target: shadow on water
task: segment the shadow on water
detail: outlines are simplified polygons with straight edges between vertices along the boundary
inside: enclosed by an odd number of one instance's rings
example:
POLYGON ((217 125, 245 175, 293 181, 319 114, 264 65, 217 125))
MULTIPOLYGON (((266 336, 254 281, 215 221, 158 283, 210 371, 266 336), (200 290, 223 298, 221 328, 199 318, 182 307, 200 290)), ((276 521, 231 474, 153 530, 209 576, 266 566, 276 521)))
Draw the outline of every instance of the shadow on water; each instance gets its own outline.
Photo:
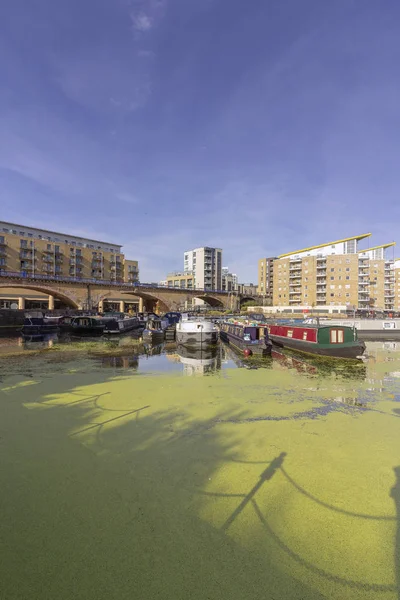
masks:
POLYGON ((393 499, 396 507, 397 523, 395 543, 394 556, 394 561, 399 600, 400 600, 400 466, 394 467, 394 472, 396 477, 396 481, 394 486, 391 491, 391 496, 393 499))
POLYGON ((289 557, 308 571, 328 581, 356 590, 363 592, 383 593, 394 592, 400 600, 400 467, 395 467, 396 483, 390 492, 396 505, 396 516, 372 515, 347 511, 323 502, 299 486, 286 472, 283 465, 287 453, 283 452, 274 459, 260 476, 259 480, 246 495, 236 494, 204 493, 211 496, 235 498, 243 497, 241 502, 221 527, 221 531, 226 531, 241 514, 249 503, 252 507, 269 538, 289 557), (288 481, 299 491, 313 501, 330 510, 353 517, 379 521, 396 521, 396 532, 394 548, 394 571, 396 575, 396 585, 389 585, 353 580, 332 574, 306 560, 288 546, 276 533, 258 506, 256 495, 267 481, 271 480, 278 470, 282 472, 288 481))
MULTIPOLYGON (((141 402, 132 391, 132 401, 122 409, 119 395, 111 405, 109 392, 95 393, 88 386, 108 383, 107 370, 102 376, 87 373, 77 386, 77 379, 67 377, 32 383, 21 393, 3 387, 0 403, 0 441, 3 458, 0 474, 3 554, 0 564, 3 597, 12 600, 24 598, 47 600, 101 600, 133 598, 176 600, 199 599, 232 600, 273 598, 321 600, 321 593, 281 571, 275 559, 273 546, 262 558, 247 551, 228 536, 200 518, 201 497, 187 490, 204 488, 221 463, 237 458, 235 434, 221 438, 210 420, 197 420, 182 410, 151 411, 151 402, 141 402), (44 385, 38 393, 34 387, 44 385)), ((261 484, 273 476, 280 459, 275 459, 262 475, 261 484)), ((230 417, 227 412, 219 415, 221 419, 230 417)))
POLYGON ((183 407, 152 412, 152 398, 136 396, 133 379, 126 378, 125 402, 117 395, 109 402, 110 386, 115 380, 107 368, 100 373, 88 373, 80 380, 75 377, 52 378, 48 383, 38 380, 17 395, 3 390, 0 402, 0 448, 3 457, 0 472, 1 535, 5 551, 0 563, 0 576, 6 600, 26 598, 42 600, 101 600, 133 598, 173 600, 233 600, 270 598, 276 600, 322 600, 322 594, 310 584, 300 581, 279 565, 281 552, 310 573, 340 586, 359 591, 400 594, 400 467, 395 467, 396 483, 390 492, 396 507, 397 517, 350 513, 320 500, 299 485, 285 469, 286 452, 269 457, 268 464, 247 494, 212 493, 206 490, 209 481, 222 463, 241 461, 236 427, 221 437, 215 424, 257 421, 245 412, 225 411, 204 419, 196 419, 183 407), (305 560, 281 539, 260 507, 260 494, 269 494, 269 484, 280 473, 296 491, 331 511, 342 512, 356 518, 397 521, 394 556, 397 585, 383 585, 338 577, 305 560), (230 538, 230 527, 245 510, 253 510, 268 540, 263 555, 248 551, 230 538), (238 505, 228 516, 219 530, 200 518, 204 496, 237 499, 238 505), (104 393, 94 393, 90 386, 104 386, 104 393), (34 390, 43 383, 38 396, 34 390))

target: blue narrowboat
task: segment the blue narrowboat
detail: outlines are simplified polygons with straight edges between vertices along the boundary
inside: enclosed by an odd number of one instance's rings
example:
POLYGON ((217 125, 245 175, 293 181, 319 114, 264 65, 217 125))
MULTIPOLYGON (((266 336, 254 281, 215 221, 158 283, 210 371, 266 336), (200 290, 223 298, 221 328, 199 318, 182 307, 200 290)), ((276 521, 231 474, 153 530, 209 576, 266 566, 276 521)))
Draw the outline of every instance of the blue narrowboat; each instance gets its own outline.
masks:
POLYGON ((255 354, 263 356, 267 356, 271 354, 272 345, 269 336, 268 329, 266 326, 255 324, 250 325, 238 322, 223 322, 220 326, 220 338, 231 346, 235 350, 241 352, 247 356, 255 354))

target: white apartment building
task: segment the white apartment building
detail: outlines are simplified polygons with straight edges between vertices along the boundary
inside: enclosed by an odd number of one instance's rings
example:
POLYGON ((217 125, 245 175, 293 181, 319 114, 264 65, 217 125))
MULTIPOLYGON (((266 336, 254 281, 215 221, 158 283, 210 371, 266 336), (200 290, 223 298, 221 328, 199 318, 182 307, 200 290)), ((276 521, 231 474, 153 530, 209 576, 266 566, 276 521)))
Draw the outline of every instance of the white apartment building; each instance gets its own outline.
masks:
POLYGON ((225 291, 237 291, 238 287, 238 278, 237 274, 232 273, 229 271, 229 267, 223 267, 222 270, 222 290, 225 291))
POLYGON ((218 248, 202 247, 184 252, 184 272, 191 271, 194 273, 195 288, 199 289, 214 290, 222 290, 222 249, 218 248))

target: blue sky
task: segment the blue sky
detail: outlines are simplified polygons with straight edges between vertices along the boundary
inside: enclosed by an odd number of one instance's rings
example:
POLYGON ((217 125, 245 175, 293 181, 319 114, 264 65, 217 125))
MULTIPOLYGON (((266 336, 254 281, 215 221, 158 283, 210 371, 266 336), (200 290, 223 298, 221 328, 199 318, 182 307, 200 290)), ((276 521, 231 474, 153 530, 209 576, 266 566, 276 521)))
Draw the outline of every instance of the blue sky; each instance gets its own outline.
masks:
POLYGON ((169 271, 183 267, 183 250, 207 244, 224 248, 224 263, 244 281, 256 280, 258 258, 372 230, 371 245, 398 239, 400 176, 400 3, 396 0, 249 0, 67 0, 14 0, 2 4, 0 24, 0 218, 122 243, 128 258, 140 260, 141 281, 158 281, 169 271))

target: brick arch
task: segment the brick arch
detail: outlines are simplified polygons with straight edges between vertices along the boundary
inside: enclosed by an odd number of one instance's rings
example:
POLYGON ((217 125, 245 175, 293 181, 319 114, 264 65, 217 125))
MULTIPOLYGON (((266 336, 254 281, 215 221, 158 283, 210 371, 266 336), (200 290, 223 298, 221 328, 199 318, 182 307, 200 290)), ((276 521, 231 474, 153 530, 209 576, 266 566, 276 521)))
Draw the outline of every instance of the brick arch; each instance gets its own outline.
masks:
POLYGON ((128 295, 143 299, 145 306, 147 302, 152 305, 151 310, 155 310, 155 305, 158 304, 158 308, 160 312, 168 312, 175 309, 178 305, 178 303, 173 301, 166 303, 165 299, 159 295, 152 293, 141 291, 136 290, 134 291, 123 291, 122 294, 124 295, 128 295))
POLYGON ((224 303, 219 299, 207 294, 200 294, 195 296, 195 298, 202 300, 209 304, 210 306, 218 308, 224 308, 224 303))
POLYGON ((79 306, 77 302, 70 297, 64 293, 60 291, 50 287, 38 284, 34 284, 26 283, 22 284, 11 282, 7 283, 0 283, 0 288, 12 288, 16 289, 37 291, 46 295, 50 295, 59 300, 71 308, 77 309, 79 306))
POLYGON ((252 296, 243 296, 241 297, 240 298, 240 305, 248 301, 254 301, 256 306, 257 302, 257 299, 252 296))

